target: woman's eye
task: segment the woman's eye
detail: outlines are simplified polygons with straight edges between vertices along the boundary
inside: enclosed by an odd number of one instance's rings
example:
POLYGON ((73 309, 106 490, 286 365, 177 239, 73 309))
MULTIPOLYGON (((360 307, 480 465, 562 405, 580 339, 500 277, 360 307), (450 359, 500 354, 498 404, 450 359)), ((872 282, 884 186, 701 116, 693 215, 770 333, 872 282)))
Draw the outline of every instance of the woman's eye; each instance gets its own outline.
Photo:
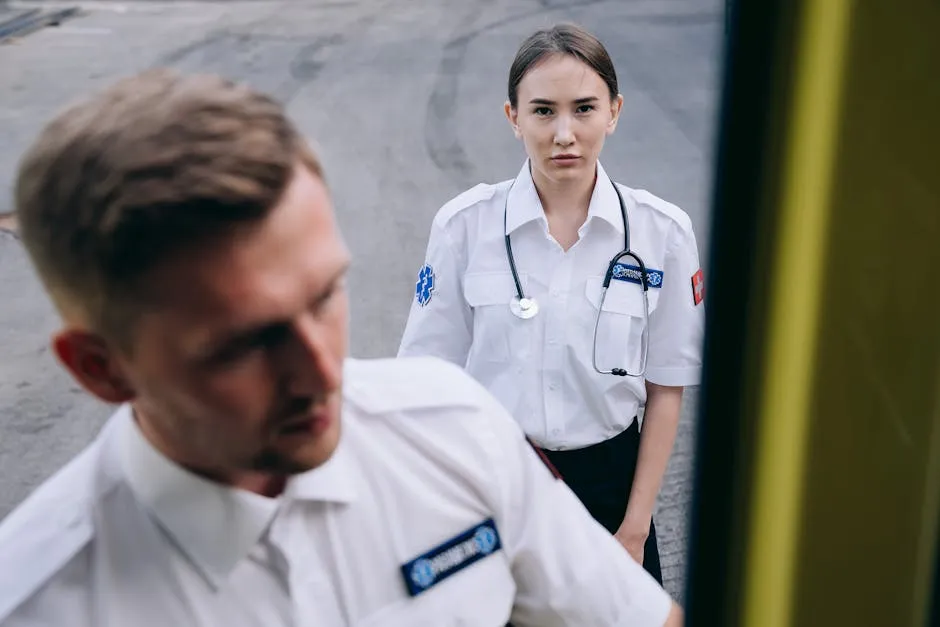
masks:
POLYGON ((542 116, 546 116, 551 114, 551 110, 547 107, 539 107, 533 110, 536 115, 542 116))
POLYGON ((577 111, 580 113, 587 113, 595 109, 594 105, 586 105, 588 104, 579 106, 577 111))

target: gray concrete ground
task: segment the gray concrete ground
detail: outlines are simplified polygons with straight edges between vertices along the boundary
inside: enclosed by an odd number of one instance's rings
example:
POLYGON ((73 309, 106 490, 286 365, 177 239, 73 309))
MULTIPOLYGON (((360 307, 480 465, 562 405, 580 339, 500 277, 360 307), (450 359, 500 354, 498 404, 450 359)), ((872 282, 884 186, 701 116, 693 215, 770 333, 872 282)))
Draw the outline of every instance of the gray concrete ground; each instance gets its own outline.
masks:
MULTIPOLYGON (((414 274, 422 257, 431 217, 441 204, 475 182, 501 180, 514 175, 525 156, 501 114, 508 68, 518 43, 534 29, 561 20, 578 21, 602 37, 613 55, 626 101, 623 119, 602 156, 607 170, 622 183, 651 190, 684 208, 692 216, 704 259, 708 241, 707 208, 715 111, 719 76, 723 0, 440 0, 428 3, 399 0, 203 2, 137 0, 126 2, 40 2, 42 8, 82 5, 84 15, 0 47, 0 214, 10 209, 10 189, 18 157, 43 123, 65 102, 126 74, 159 65, 222 73, 251 83, 280 97, 323 155, 344 231, 356 258, 352 274, 352 354, 358 357, 394 355, 413 291, 414 274)), ((45 346, 56 319, 14 236, 0 232, 0 517, 90 440, 110 410, 83 394, 59 368, 45 346)), ((657 516, 667 589, 681 599, 697 389, 689 389, 676 449, 661 495, 657 516)))

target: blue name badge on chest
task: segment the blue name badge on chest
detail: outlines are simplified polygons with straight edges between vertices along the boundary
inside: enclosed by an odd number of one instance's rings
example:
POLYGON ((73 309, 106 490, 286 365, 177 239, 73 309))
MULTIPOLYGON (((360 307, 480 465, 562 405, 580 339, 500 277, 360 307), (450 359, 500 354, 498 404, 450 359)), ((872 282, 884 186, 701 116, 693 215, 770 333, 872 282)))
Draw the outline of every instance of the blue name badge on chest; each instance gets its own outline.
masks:
MULTIPOLYGON (((641 284, 641 271, 638 266, 619 263, 613 268, 612 278, 622 281, 641 284)), ((663 283, 664 275, 663 271, 649 268, 646 269, 647 285, 651 288, 661 288, 663 283)))
POLYGON ((409 594, 413 597, 425 591, 449 577, 500 549, 501 543, 497 528, 493 519, 487 519, 401 566, 401 571, 409 594))

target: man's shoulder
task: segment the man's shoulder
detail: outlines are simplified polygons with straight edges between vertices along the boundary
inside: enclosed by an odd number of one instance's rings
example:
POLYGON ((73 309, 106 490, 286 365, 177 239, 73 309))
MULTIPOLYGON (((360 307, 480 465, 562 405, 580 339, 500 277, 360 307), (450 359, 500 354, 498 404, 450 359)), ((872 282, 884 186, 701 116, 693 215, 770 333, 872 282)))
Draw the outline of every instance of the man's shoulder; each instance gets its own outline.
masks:
POLYGON ((94 511, 100 488, 96 479, 101 447, 100 439, 95 441, 38 487, 0 523, 0 624, 49 582, 92 542, 94 535, 94 511))
POLYGON ((364 360, 348 359, 345 368, 345 396, 347 400, 368 414, 382 414, 412 410, 456 408, 461 407, 472 409, 489 405, 493 401, 484 388, 463 369, 443 359, 429 356, 415 356, 364 360))
MULTIPOLYGON (((345 398, 350 410, 343 415, 351 428, 347 432, 355 448, 369 452, 367 464, 394 478, 391 483, 406 490, 416 486, 413 482, 431 467, 441 476, 451 476, 453 485, 494 499, 494 473, 501 476, 506 447, 512 447, 514 438, 522 438, 520 428, 493 396, 463 369, 450 362, 434 357, 402 357, 393 359, 368 360, 350 363, 347 370, 345 398)), ((440 496, 442 502, 458 496, 445 490, 440 496)))

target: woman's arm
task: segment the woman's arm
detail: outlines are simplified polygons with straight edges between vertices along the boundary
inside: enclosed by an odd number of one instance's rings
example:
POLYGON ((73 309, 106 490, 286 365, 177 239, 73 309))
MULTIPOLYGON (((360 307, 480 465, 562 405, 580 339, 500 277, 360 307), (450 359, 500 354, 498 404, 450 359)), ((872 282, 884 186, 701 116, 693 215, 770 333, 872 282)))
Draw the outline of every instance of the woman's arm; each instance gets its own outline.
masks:
POLYGON ((646 408, 640 438, 640 444, 637 465, 624 521, 616 533, 616 537, 640 564, 643 559, 643 548, 649 532, 653 510, 670 457, 676 436, 681 407, 683 386, 661 386, 646 381, 647 395, 646 408))

